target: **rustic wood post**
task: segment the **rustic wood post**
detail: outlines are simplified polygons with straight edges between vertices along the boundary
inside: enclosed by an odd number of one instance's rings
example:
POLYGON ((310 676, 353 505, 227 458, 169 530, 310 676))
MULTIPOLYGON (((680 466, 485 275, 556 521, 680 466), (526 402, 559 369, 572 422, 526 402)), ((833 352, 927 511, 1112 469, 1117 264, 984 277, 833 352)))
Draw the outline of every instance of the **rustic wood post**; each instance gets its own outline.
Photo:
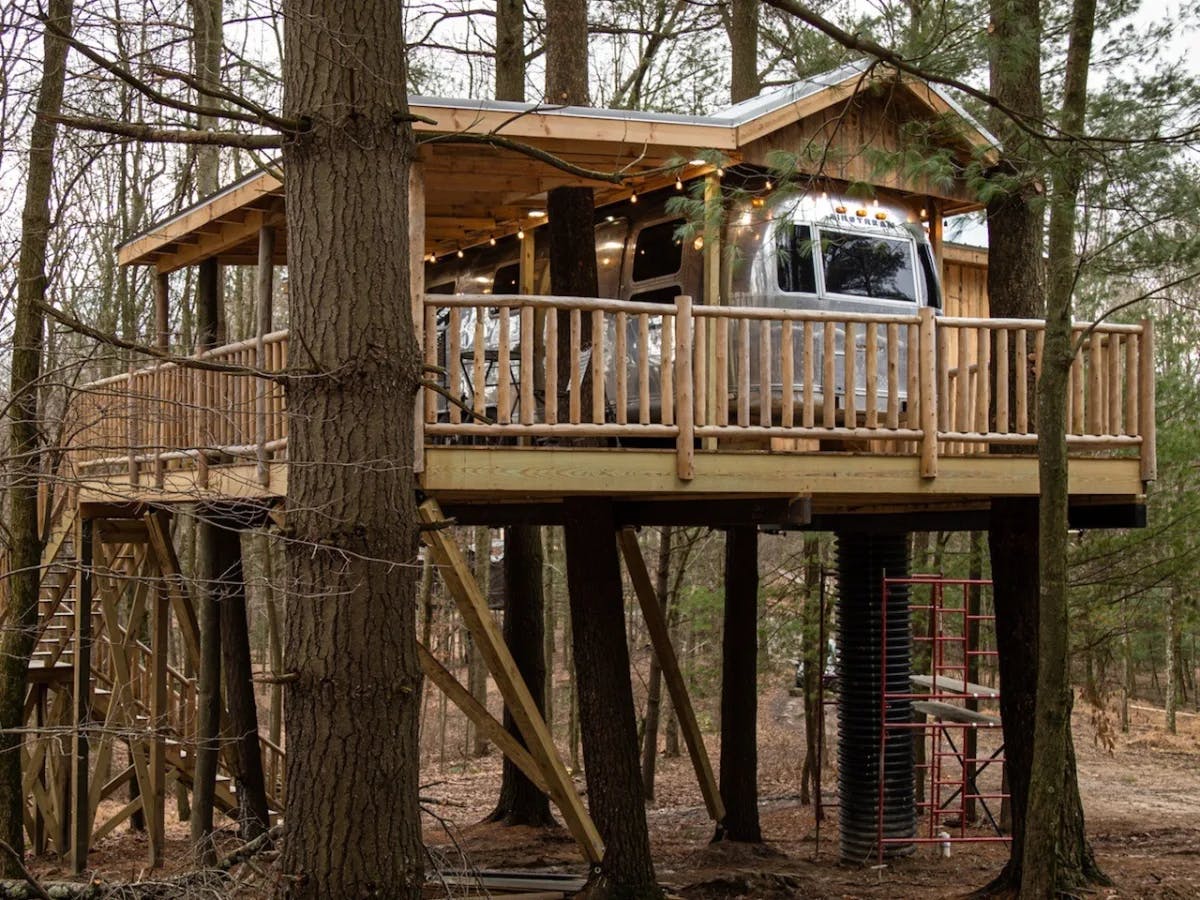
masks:
MULTIPOLYGON (((920 337, 917 348, 909 348, 910 353, 915 351, 919 353, 919 398, 917 398, 922 433, 921 448, 920 473, 923 478, 934 478, 937 474, 937 408, 939 400, 936 389, 936 357, 935 310, 929 306, 918 309, 920 337)), ((908 400, 911 405, 915 400, 911 395, 908 400)))
MULTIPOLYGON (((257 321, 255 351, 255 365, 261 372, 267 369, 265 336, 271 332, 273 319, 273 274, 276 231, 273 226, 263 225, 259 231, 257 285, 257 321)), ((256 420, 256 464, 258 483, 265 487, 269 485, 270 475, 267 463, 266 444, 268 439, 267 416, 267 394, 270 384, 261 377, 256 380, 255 412, 256 420)))
POLYGON ((155 324, 156 338, 155 345, 157 349, 165 353, 169 350, 169 273, 158 273, 155 279, 154 292, 155 324))
POLYGON ((125 383, 126 393, 126 441, 128 449, 128 482, 131 487, 138 485, 138 464, 136 448, 138 435, 138 431, 136 422, 138 413, 137 402, 134 386, 134 377, 135 369, 132 360, 128 364, 125 383))
MULTIPOLYGON (((720 305, 721 249, 721 185, 719 175, 715 172, 705 176, 704 195, 703 264, 703 291, 702 304, 709 306, 720 305)), ((703 422, 708 425, 718 424, 716 411, 718 403, 728 403, 728 397, 717 397, 716 367, 725 359, 725 346, 718 347, 716 328, 709 328, 704 350, 706 363, 705 396, 701 400, 704 413, 703 422)), ((716 449, 718 439, 710 438, 704 441, 704 449, 716 449)))
POLYGON ((1141 322, 1142 330, 1140 352, 1140 367, 1138 391, 1139 399, 1140 432, 1142 437, 1141 456, 1141 477, 1144 482, 1154 481, 1157 477, 1156 446, 1156 392, 1154 362, 1154 335, 1153 320, 1143 318, 1141 322))
POLYGON ((73 731, 72 735, 70 865, 73 873, 80 874, 86 867, 90 841, 91 821, 89 794, 89 741, 87 733, 92 699, 91 691, 92 558, 93 521, 81 515, 77 524, 76 547, 77 568, 76 580, 73 692, 73 731))
POLYGON ((152 611, 151 644, 153 672, 152 677, 151 718, 153 733, 149 756, 151 796, 143 799, 148 827, 152 869, 163 864, 165 832, 165 737, 169 722, 167 657, 169 644, 169 598, 160 568, 154 590, 152 611))
POLYGON ((693 374, 692 370, 693 352, 692 300, 689 295, 676 296, 675 351, 675 415, 678 428, 677 442, 677 475, 680 480, 689 481, 694 478, 694 465, 693 374))

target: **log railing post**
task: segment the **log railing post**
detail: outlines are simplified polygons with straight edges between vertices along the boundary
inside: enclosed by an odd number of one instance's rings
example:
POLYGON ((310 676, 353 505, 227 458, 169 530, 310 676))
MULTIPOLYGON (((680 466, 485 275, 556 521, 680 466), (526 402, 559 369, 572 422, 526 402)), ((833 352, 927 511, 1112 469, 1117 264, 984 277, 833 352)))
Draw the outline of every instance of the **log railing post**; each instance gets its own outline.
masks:
MULTIPOLYGON (((273 226, 265 225, 259 231, 257 274, 257 323, 255 339, 255 366, 261 372, 268 368, 266 352, 265 337, 272 329, 273 274, 276 232, 273 226)), ((270 476, 267 460, 266 445, 268 441, 267 408, 269 383, 260 377, 255 379, 256 471, 259 484, 265 487, 269 485, 270 476)))
POLYGON ((680 480, 689 481, 694 478, 694 411, 693 353, 692 298, 686 295, 676 296, 675 349, 675 415, 678 428, 677 443, 677 475, 680 480))
MULTIPOLYGON (((920 473, 923 478, 934 478, 937 474, 937 430, 938 416, 937 375, 936 334, 935 311, 929 307, 924 307, 919 310, 919 378, 919 420, 922 431, 920 473)), ((913 403, 913 398, 909 396, 909 403, 913 403)))
POLYGON ((138 435, 137 424, 138 411, 134 385, 135 381, 135 369, 132 359, 128 365, 125 383, 126 391, 126 440, 128 447, 128 482, 131 487, 138 485, 138 471, 139 467, 136 448, 138 435))
POLYGON ((1153 322, 1149 318, 1141 321, 1140 368, 1138 389, 1139 401, 1140 433, 1142 438, 1141 453, 1141 478, 1143 482, 1155 481, 1157 477, 1156 446, 1156 392, 1155 379, 1153 322))

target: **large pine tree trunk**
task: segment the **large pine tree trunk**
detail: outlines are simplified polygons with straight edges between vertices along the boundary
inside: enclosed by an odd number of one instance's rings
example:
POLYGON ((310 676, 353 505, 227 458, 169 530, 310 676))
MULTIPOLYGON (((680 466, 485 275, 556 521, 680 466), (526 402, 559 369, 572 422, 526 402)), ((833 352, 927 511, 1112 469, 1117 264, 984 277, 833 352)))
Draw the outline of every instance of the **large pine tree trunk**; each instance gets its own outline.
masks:
POLYGON ((292 355, 288 387, 289 459, 285 676, 285 714, 288 812, 281 860, 282 890, 288 897, 370 896, 420 898, 423 870, 418 800, 418 721, 421 681, 415 637, 418 530, 415 504, 414 447, 413 405, 421 372, 411 302, 409 178, 415 150, 405 95, 406 73, 402 6, 380 1, 345 4, 331 0, 294 0, 285 4, 284 105, 287 116, 305 122, 308 129, 284 146, 292 355))
MULTIPOLYGON (((67 43, 47 31, 44 41, 42 75, 30 139, 17 278, 17 298, 11 350, 9 423, 8 528, 10 540, 7 583, 8 596, 7 623, 0 640, 0 765, 0 838, 20 855, 24 846, 24 797, 20 751, 27 685, 27 668, 36 641, 42 545, 39 531, 37 495, 41 463, 39 402, 44 316, 39 305, 46 298, 46 265, 56 128, 50 118, 60 111, 64 84, 67 43)), ((68 0, 53 0, 46 14, 58 29, 70 32, 73 4, 68 0)), ((20 863, 3 853, 0 872, 11 877, 21 877, 20 863)))
POLYGON ((215 787, 220 747, 221 713, 221 640, 219 588, 224 563, 221 553, 221 530, 207 518, 209 511, 201 508, 199 514, 196 562, 197 610, 199 633, 199 667, 197 683, 197 730, 193 786, 193 806, 189 820, 191 842, 197 865, 208 866, 216 862, 216 852, 213 841, 215 787))
POLYGON ((584 760, 590 811, 606 847, 598 876, 594 876, 580 897, 637 900, 662 896, 655 882, 638 761, 637 733, 625 629, 623 591, 615 538, 616 528, 611 502, 601 499, 569 498, 565 504, 565 543, 584 760))
MULTIPOLYGON (((503 628, 504 639, 537 707, 544 708, 545 668, 543 661, 542 576, 542 547, 539 528, 535 525, 505 528, 505 554, 504 567, 506 610, 503 628)), ((498 804, 487 820, 507 824, 539 827, 555 825, 547 797, 506 756, 503 762, 502 782, 498 804)), ((524 741, 507 706, 504 712, 504 726, 524 747, 524 741)))
POLYGON ((713 838, 756 843, 762 841, 757 802, 757 636, 758 536, 756 526, 739 526, 726 531, 724 625, 722 647, 720 790, 727 814, 713 838))
POLYGON ((221 613, 220 617, 222 664, 233 748, 234 771, 239 805, 238 811, 242 839, 251 840, 268 830, 270 823, 260 742, 257 708, 252 677, 252 666, 241 535, 237 530, 223 529, 219 532, 221 545, 219 556, 223 564, 220 595, 221 613))

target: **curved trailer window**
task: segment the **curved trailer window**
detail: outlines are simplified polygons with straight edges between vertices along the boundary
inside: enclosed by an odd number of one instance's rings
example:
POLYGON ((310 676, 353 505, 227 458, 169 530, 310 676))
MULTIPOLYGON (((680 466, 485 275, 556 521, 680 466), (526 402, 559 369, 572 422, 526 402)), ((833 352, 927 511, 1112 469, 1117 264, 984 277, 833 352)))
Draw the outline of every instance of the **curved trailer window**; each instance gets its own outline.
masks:
POLYGON ((917 302, 916 282, 911 241, 871 235, 862 235, 819 229, 822 267, 826 293, 874 299, 917 302))

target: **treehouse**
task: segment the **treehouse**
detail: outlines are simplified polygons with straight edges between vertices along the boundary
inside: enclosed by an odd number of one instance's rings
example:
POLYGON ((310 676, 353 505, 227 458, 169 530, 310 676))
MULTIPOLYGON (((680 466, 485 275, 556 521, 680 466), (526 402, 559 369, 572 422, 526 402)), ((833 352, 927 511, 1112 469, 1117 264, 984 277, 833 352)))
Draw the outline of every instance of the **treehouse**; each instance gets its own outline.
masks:
MULTIPOLYGON (((936 88, 881 69, 853 65, 704 117, 414 97, 421 146, 412 184, 413 313, 429 377, 403 427, 414 429, 425 516, 482 524, 560 521, 564 497, 611 495, 620 525, 687 523, 879 531, 980 527, 996 497, 1037 496, 1038 478, 1031 388, 1041 366, 1044 322, 987 317, 986 252, 945 243, 943 219, 980 209, 963 173, 993 158, 992 138, 936 88), (547 190, 570 184, 595 190, 601 298, 547 296, 543 242, 547 190), (919 131, 957 177, 911 176, 894 160, 919 131), (679 196, 720 214, 691 227, 679 196), (880 251, 888 255, 887 272, 846 273, 880 251)), ((40 649, 34 663, 31 718, 73 723, 71 752, 31 740, 27 751, 28 821, 36 842, 52 841, 82 868, 89 843, 138 810, 147 811, 153 858, 161 858, 165 773, 187 786, 193 774, 195 684, 167 663, 165 630, 172 615, 197 653, 196 623, 166 527, 174 504, 255 507, 285 516, 289 467, 287 390, 289 338, 272 279, 288 255, 282 172, 264 169, 120 246, 120 263, 152 271, 160 349, 170 350, 174 272, 197 266, 198 302, 218 307, 221 266, 258 266, 257 328, 185 361, 156 361, 75 389, 64 417, 63 470, 46 494, 48 536, 40 649), (129 766, 109 777, 112 738, 87 739, 89 720, 133 728, 129 766), (133 779, 139 796, 99 821, 100 803, 133 779)), ((1154 469, 1153 331, 1143 323, 1080 325, 1068 407, 1071 520, 1093 528, 1137 525, 1154 469)), ((533 750, 501 744, 554 798, 588 858, 598 858, 599 840, 548 738, 452 540, 435 529, 425 537, 490 656, 491 667, 533 750)), ((272 811, 283 811, 282 748, 262 740, 272 811)), ((710 812, 719 820, 720 800, 692 721, 693 757, 710 812)), ((640 596, 650 589, 631 531, 621 539, 640 596)), ((453 677, 425 658, 427 674, 454 697, 453 677)), ((672 654, 661 629, 656 645, 669 676, 672 654)), ((218 804, 233 809, 238 798, 219 784, 218 804)))

